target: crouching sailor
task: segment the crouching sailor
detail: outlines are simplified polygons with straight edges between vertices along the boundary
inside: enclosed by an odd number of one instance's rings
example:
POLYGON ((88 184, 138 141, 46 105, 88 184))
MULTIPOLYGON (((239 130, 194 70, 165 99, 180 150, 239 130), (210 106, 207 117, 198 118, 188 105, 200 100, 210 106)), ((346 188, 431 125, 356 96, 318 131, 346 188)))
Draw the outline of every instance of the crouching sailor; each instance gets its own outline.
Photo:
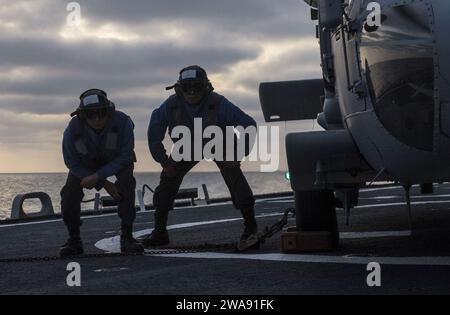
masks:
POLYGON ((106 92, 96 89, 92 89, 83 93, 80 97, 80 104, 77 110, 71 114, 72 118, 64 133, 63 142, 63 152, 64 160, 69 172, 65 186, 61 189, 61 210, 64 222, 69 232, 69 240, 60 248, 60 257, 78 255, 83 253, 83 247, 80 235, 80 221, 81 202, 84 196, 83 189, 94 189, 99 190, 103 188, 118 202, 118 213, 121 220, 121 236, 120 241, 121 251, 125 253, 143 253, 143 247, 132 237, 132 229, 135 218, 135 190, 136 182, 133 174, 135 158, 134 149, 134 125, 130 117, 123 113, 115 110, 115 105, 107 97, 106 92), (108 178, 115 175, 116 183, 109 182, 108 178))
MULTIPOLYGON (((204 69, 195 65, 184 68, 180 71, 178 83, 168 89, 174 88, 176 93, 169 98, 158 108, 153 111, 148 130, 149 149, 154 159, 161 164, 162 168, 159 185, 156 189, 153 198, 153 203, 156 208, 154 216, 155 220, 154 229, 149 237, 143 239, 144 246, 160 246, 170 244, 169 236, 166 228, 168 219, 169 210, 173 208, 175 197, 186 174, 203 158, 202 153, 196 158, 194 153, 187 158, 180 161, 176 161, 167 155, 162 142, 168 129, 171 136, 175 128, 182 126, 194 133, 195 125, 194 120, 199 119, 203 126, 216 126, 223 130, 228 126, 248 128, 247 127, 256 125, 255 121, 223 96, 215 93, 204 69)), ((252 191, 241 169, 240 160, 232 158, 231 160, 219 159, 215 161, 230 192, 234 206, 239 209, 244 220, 244 230, 239 241, 244 242, 256 236, 257 230, 257 223, 255 219, 254 207, 255 201, 252 191)), ((249 155, 252 144, 248 141, 245 154, 249 155)), ((203 142, 197 146, 194 140, 191 148, 200 147, 202 150, 203 142)), ((222 138, 222 145, 226 143, 222 138)), ((178 140, 171 138, 174 142, 178 140)))

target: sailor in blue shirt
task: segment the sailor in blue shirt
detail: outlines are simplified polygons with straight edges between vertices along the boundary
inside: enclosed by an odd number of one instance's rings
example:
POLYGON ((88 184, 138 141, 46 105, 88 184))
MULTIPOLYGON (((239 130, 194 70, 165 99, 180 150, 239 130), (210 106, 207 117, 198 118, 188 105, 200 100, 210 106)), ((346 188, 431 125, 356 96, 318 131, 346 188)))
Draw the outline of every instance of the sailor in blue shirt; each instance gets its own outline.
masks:
POLYGON ((75 116, 70 122, 64 133, 62 149, 65 163, 69 170, 67 181, 61 192, 61 210, 64 222, 69 232, 69 240, 61 247, 60 256, 71 256, 84 253, 80 235, 80 214, 81 208, 80 204, 84 196, 83 189, 103 188, 118 202, 118 213, 122 221, 121 246, 122 252, 143 252, 143 247, 132 237, 132 228, 135 217, 135 190, 136 182, 133 174, 135 158, 134 149, 134 126, 131 118, 122 112, 115 110, 115 105, 107 97, 106 92, 96 89, 92 89, 83 93, 80 97, 80 104, 78 108, 71 116, 75 116), (118 180, 114 183, 110 182, 107 178, 115 175, 118 180))
MULTIPOLYGON (((246 114, 223 96, 214 92, 205 70, 198 66, 190 66, 181 70, 178 82, 173 86, 166 89, 175 89, 176 93, 168 98, 163 104, 152 113, 148 130, 148 144, 152 156, 163 168, 159 184, 154 193, 153 202, 155 209, 155 226, 151 235, 143 240, 144 246, 159 246, 169 244, 169 238, 167 230, 168 211, 172 209, 174 200, 184 177, 199 161, 192 154, 190 160, 175 161, 168 156, 162 143, 168 128, 170 136, 175 126, 185 126, 189 128, 192 137, 194 126, 194 118, 201 118, 203 131, 207 126, 217 126, 225 132, 227 126, 241 126, 245 128, 252 126, 256 127, 256 121, 246 114)), ((254 199, 253 194, 242 172, 239 158, 228 162, 224 157, 223 161, 215 161, 222 175, 229 190, 235 207, 240 210, 243 217, 245 227, 240 241, 245 241, 251 237, 255 237, 257 230, 257 225, 254 213, 254 199)), ((253 144, 247 141, 245 148, 245 155, 248 155, 253 144)), ((175 142, 179 139, 171 138, 175 142)), ((192 143, 191 148, 195 147, 192 143)))

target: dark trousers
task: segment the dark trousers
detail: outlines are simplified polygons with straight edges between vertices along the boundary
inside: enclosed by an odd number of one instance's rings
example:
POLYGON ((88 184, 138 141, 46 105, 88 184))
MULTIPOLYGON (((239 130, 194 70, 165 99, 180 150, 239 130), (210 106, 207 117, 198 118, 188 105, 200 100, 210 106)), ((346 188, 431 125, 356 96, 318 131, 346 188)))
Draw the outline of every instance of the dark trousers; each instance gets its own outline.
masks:
MULTIPOLYGON (((174 201, 184 177, 198 162, 192 162, 182 161, 176 163, 177 175, 169 178, 164 172, 161 173, 159 186, 156 189, 153 198, 153 203, 155 207, 155 229, 164 230, 167 224, 168 211, 173 208, 174 201)), ((232 167, 226 167, 226 162, 222 162, 216 161, 215 163, 219 168, 222 176, 230 192, 234 207, 240 210, 244 214, 253 211, 255 200, 251 189, 243 173, 239 164, 237 164, 232 167)))
MULTIPOLYGON (((81 210, 81 202, 84 196, 83 189, 80 185, 81 180, 69 172, 65 186, 61 189, 61 210, 64 223, 68 229, 70 237, 79 237, 80 233, 80 228, 81 222, 80 218, 81 210)), ((117 180, 115 183, 122 197, 118 204, 118 214, 122 221, 122 228, 126 228, 131 229, 136 215, 135 202, 135 192, 136 182, 133 174, 134 166, 133 164, 121 170, 116 176, 117 180)))

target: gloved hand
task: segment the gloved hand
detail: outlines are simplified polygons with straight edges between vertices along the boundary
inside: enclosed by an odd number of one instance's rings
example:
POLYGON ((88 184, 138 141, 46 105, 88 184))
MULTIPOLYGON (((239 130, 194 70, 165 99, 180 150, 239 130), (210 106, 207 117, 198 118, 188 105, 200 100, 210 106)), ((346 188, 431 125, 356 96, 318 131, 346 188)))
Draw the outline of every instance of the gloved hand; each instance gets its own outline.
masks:
POLYGON ((116 200, 119 201, 122 197, 116 185, 108 181, 106 181, 104 185, 104 189, 108 192, 108 194, 116 200))
POLYGON ((90 189, 94 188, 97 183, 99 179, 99 177, 97 173, 96 173, 89 176, 83 178, 80 184, 83 188, 90 189))

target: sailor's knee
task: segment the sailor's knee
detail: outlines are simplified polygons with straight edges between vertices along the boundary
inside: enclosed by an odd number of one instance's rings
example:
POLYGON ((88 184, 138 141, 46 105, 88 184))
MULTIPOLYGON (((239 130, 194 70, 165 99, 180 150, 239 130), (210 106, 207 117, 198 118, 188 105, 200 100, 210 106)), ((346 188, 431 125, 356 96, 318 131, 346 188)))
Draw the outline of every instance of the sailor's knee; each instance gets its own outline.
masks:
POLYGON ((135 177, 131 174, 127 174, 127 176, 119 177, 116 183, 116 184, 121 191, 132 191, 134 192, 136 188, 136 181, 135 177))
POLYGON ((68 183, 61 189, 60 196, 61 196, 61 200, 63 203, 68 202, 81 202, 84 196, 84 194, 81 187, 68 183))

